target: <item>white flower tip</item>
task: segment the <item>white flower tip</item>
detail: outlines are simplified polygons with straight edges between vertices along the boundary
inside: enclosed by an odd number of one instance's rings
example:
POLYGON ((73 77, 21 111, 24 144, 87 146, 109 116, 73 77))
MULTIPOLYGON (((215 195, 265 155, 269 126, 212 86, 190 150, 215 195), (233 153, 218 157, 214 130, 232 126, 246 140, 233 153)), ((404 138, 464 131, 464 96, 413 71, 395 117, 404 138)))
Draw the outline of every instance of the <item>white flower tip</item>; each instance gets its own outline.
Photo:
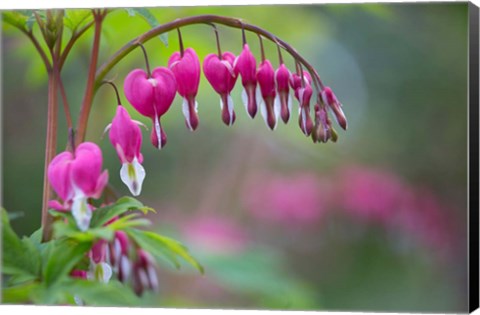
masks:
POLYGON ((120 176, 122 181, 129 189, 132 195, 136 196, 140 195, 142 187, 143 182, 146 174, 145 170, 142 165, 138 161, 136 157, 131 163, 123 163, 122 167, 120 171, 120 176))
POLYGON ((76 222, 77 226, 81 231, 85 232, 89 227, 90 221, 92 216, 92 212, 87 202, 87 198, 84 196, 78 196, 74 198, 72 206, 72 214, 76 222))

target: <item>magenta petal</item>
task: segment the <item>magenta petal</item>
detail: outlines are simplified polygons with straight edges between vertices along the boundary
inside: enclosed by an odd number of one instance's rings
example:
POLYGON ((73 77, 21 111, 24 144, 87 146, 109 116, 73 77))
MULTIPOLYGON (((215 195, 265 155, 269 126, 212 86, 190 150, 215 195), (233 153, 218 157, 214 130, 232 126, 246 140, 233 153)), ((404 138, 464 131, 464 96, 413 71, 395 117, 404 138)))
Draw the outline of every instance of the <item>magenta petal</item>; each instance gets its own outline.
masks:
POLYGON ((210 54, 204 59, 203 66, 203 70, 205 75, 207 79, 214 89, 218 94, 229 94, 232 90, 236 82, 237 76, 233 70, 233 65, 235 58, 233 54, 229 52, 222 53, 222 60, 219 59, 218 55, 214 54, 210 54))
POLYGON ((266 60, 261 63, 257 73, 257 81, 259 85, 262 96, 264 99, 268 97, 275 97, 275 73, 273 68, 269 60, 266 60))
POLYGON ((59 197, 64 201, 70 200, 73 196, 73 188, 71 184, 71 163, 73 160, 73 155, 69 152, 65 151, 57 155, 49 164, 47 173, 48 179, 52 187, 59 197))
POLYGON ((129 73, 125 79, 124 83, 124 87, 125 95, 127 99, 138 112, 143 115, 149 117, 153 117, 155 114, 155 110, 153 106, 154 98, 154 80, 148 78, 147 74, 144 70, 140 69, 135 69, 129 73))
POLYGON ((175 97, 177 90, 177 85, 175 77, 172 71, 167 68, 163 67, 159 67, 154 69, 152 73, 152 77, 155 81, 154 96, 154 105, 156 116, 161 116, 167 112, 171 105, 175 97))
POLYGON ((98 240, 92 247, 90 254, 91 259, 97 264, 105 261, 106 257, 107 246, 107 242, 104 240, 98 240))
POLYGON ((97 199, 100 198, 101 195, 105 187, 108 183, 109 176, 108 171, 108 170, 103 171, 101 174, 98 178, 94 193, 92 196, 92 197, 97 199))
POLYGON ((126 162, 131 163, 135 157, 139 157, 142 140, 142 137, 140 128, 131 118, 126 109, 118 105, 116 114, 112 121, 109 136, 111 142, 113 146, 117 151, 117 153, 122 163, 126 162))
POLYGON ((102 166, 102 154, 100 148, 95 143, 85 142, 78 146, 75 152, 75 159, 72 163, 72 180, 75 186, 81 190, 87 197, 91 197, 98 195, 97 186, 98 179, 100 175, 102 166))
POLYGON ((253 54, 250 50, 248 44, 245 44, 241 54, 237 58, 234 65, 234 69, 236 73, 241 75, 242 79, 242 83, 244 87, 251 84, 256 85, 256 60, 253 54))
POLYGON ((179 94, 183 97, 191 96, 195 97, 197 95, 200 79, 200 61, 195 51, 191 48, 187 48, 184 52, 183 57, 181 57, 179 52, 174 53, 170 58, 168 63, 170 70, 174 73, 177 83, 177 89, 179 94))

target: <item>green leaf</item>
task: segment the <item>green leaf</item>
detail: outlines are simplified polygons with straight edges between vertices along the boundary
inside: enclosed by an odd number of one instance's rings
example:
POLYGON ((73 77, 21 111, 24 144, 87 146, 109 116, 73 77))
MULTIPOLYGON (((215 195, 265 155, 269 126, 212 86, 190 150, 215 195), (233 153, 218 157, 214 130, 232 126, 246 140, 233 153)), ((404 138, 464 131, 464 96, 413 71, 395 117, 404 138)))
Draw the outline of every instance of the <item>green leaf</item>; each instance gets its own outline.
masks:
MULTIPOLYGON (((129 16, 134 16, 137 14, 144 18, 149 25, 153 28, 160 26, 159 22, 157 20, 153 14, 151 13, 149 9, 145 8, 127 8, 124 10, 126 10, 129 16)), ((165 46, 168 47, 168 33, 163 33, 158 36, 165 46)))
POLYGON ((179 242, 173 239, 148 231, 142 231, 134 229, 126 229, 125 231, 144 249, 159 260, 165 258, 171 262, 175 267, 179 268, 180 266, 177 256, 182 258, 196 268, 203 274, 204 273, 204 269, 190 254, 185 246, 179 242))
POLYGON ((141 305, 141 301, 128 286, 124 285, 117 281, 113 280, 106 284, 93 281, 71 279, 62 283, 61 289, 70 294, 78 296, 81 299, 88 305, 97 306, 136 306, 141 305))
POLYGON ((7 288, 2 288, 2 303, 19 303, 24 304, 30 302, 31 300, 32 291, 39 287, 39 283, 35 282, 31 282, 7 288))
POLYGON ((114 235, 114 229, 111 227, 105 227, 91 228, 84 232, 79 230, 76 226, 60 221, 56 221, 53 225, 53 231, 55 238, 60 238, 64 237, 72 239, 82 243, 83 242, 92 242, 99 239, 104 239, 108 241, 112 240, 114 235))
POLYGON ((27 22, 29 18, 28 16, 24 14, 20 11, 4 11, 2 14, 2 19, 9 24, 10 24, 22 30, 28 31, 27 25, 27 22))
POLYGON ((123 197, 118 199, 116 203, 112 205, 96 209, 97 210, 93 211, 92 218, 90 224, 91 227, 98 227, 103 225, 113 218, 122 214, 130 210, 139 210, 145 213, 150 211, 154 212, 154 210, 148 207, 145 207, 141 202, 134 198, 130 197, 123 197))
POLYGON ((93 19, 93 16, 91 10, 87 9, 76 9, 72 10, 66 10, 64 18, 64 23, 65 27, 69 28, 72 32, 76 31, 79 27, 89 22, 93 19))
POLYGON ((79 243, 68 239, 50 242, 54 242, 52 247, 49 251, 49 256, 46 263, 44 271, 44 279, 47 286, 51 285, 69 273, 72 269, 84 256, 87 251, 91 248, 92 244, 91 242, 87 242, 79 243))
POLYGON ((9 224, 7 212, 1 208, 2 234, 3 249, 2 254, 2 273, 13 275, 28 275, 35 277, 39 275, 40 267, 40 252, 30 239, 26 238, 20 240, 9 224))

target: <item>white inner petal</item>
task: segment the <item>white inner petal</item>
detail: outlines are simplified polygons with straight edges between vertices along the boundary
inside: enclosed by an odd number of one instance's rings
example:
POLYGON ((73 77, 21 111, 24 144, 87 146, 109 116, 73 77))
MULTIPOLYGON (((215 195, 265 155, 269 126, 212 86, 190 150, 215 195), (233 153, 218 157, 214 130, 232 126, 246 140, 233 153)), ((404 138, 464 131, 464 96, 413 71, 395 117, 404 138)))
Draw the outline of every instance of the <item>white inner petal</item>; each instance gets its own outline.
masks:
POLYGON ((87 197, 83 195, 82 191, 77 190, 73 199, 72 210, 72 214, 76 222, 77 226, 81 231, 85 231, 89 228, 89 224, 92 216, 92 212, 87 202, 87 197))
POLYGON ((233 124, 234 114, 233 115, 234 110, 234 106, 233 99, 230 94, 227 96, 228 110, 230 118, 229 125, 231 125, 233 124))
POLYGON ((182 106, 182 110, 185 120, 187 124, 188 129, 191 131, 193 131, 193 129, 191 125, 190 116, 190 111, 188 101, 186 98, 183 98, 182 106))
POLYGON ((158 149, 160 149, 162 148, 162 144, 161 129, 160 123, 159 119, 157 115, 155 115, 154 126, 156 134, 158 141, 158 149))
POLYGON ((275 122, 274 131, 277 126, 277 125, 279 118, 281 110, 281 103, 280 98, 278 93, 277 93, 274 100, 274 110, 275 122))
POLYGON ((245 89, 242 89, 241 95, 242 101, 244 105, 246 110, 247 110, 247 114, 248 112, 248 97, 247 93, 245 89))
POLYGON ((123 163, 122 167, 120 171, 120 176, 122 181, 129 189, 133 196, 137 196, 141 193, 142 185, 146 174, 145 170, 141 164, 139 163, 137 158, 135 157, 131 163, 123 163))

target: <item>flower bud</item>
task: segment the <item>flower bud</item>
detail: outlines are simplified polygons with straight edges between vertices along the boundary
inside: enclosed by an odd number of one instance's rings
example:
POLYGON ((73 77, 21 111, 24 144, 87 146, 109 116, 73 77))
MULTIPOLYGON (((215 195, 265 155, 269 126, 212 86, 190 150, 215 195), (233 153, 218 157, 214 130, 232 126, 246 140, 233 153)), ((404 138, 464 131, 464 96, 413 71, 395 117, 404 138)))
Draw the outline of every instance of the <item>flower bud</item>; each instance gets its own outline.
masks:
POLYGON ((324 103, 328 105, 332 110, 334 113, 338 123, 345 131, 347 128, 347 121, 342 109, 342 104, 340 103, 330 87, 325 87, 321 93, 321 97, 324 103))
POLYGON ((256 89, 257 84, 256 75, 256 60, 253 54, 250 50, 248 44, 244 44, 243 50, 239 56, 235 59, 234 66, 234 70, 236 74, 240 74, 242 78, 242 84, 244 88, 242 92, 242 100, 247 111, 251 118, 254 118, 257 112, 256 89))
POLYGON ((179 52, 175 52, 170 58, 168 63, 170 70, 174 73, 177 84, 177 91, 183 98, 182 110, 184 115, 187 128, 192 131, 196 129, 199 121, 197 113, 198 111, 198 104, 195 99, 197 94, 200 80, 200 61, 195 51, 191 48, 187 48, 183 53, 183 57, 179 52))
POLYGON ((257 82, 258 82, 261 99, 256 101, 260 107, 260 111, 268 127, 273 131, 276 127, 277 123, 280 112, 280 103, 278 98, 276 98, 275 81, 275 73, 273 68, 269 60, 264 60, 260 65, 257 74, 257 82))
POLYGON ((205 57, 203 64, 203 70, 207 79, 214 89, 220 96, 220 104, 222 112, 222 119, 225 124, 229 126, 234 123, 236 116, 235 116, 233 100, 230 95, 230 94, 233 89, 237 79, 237 75, 233 69, 233 65, 235 58, 235 54, 228 52, 224 52, 222 55, 221 60, 217 54, 210 54, 205 57))

